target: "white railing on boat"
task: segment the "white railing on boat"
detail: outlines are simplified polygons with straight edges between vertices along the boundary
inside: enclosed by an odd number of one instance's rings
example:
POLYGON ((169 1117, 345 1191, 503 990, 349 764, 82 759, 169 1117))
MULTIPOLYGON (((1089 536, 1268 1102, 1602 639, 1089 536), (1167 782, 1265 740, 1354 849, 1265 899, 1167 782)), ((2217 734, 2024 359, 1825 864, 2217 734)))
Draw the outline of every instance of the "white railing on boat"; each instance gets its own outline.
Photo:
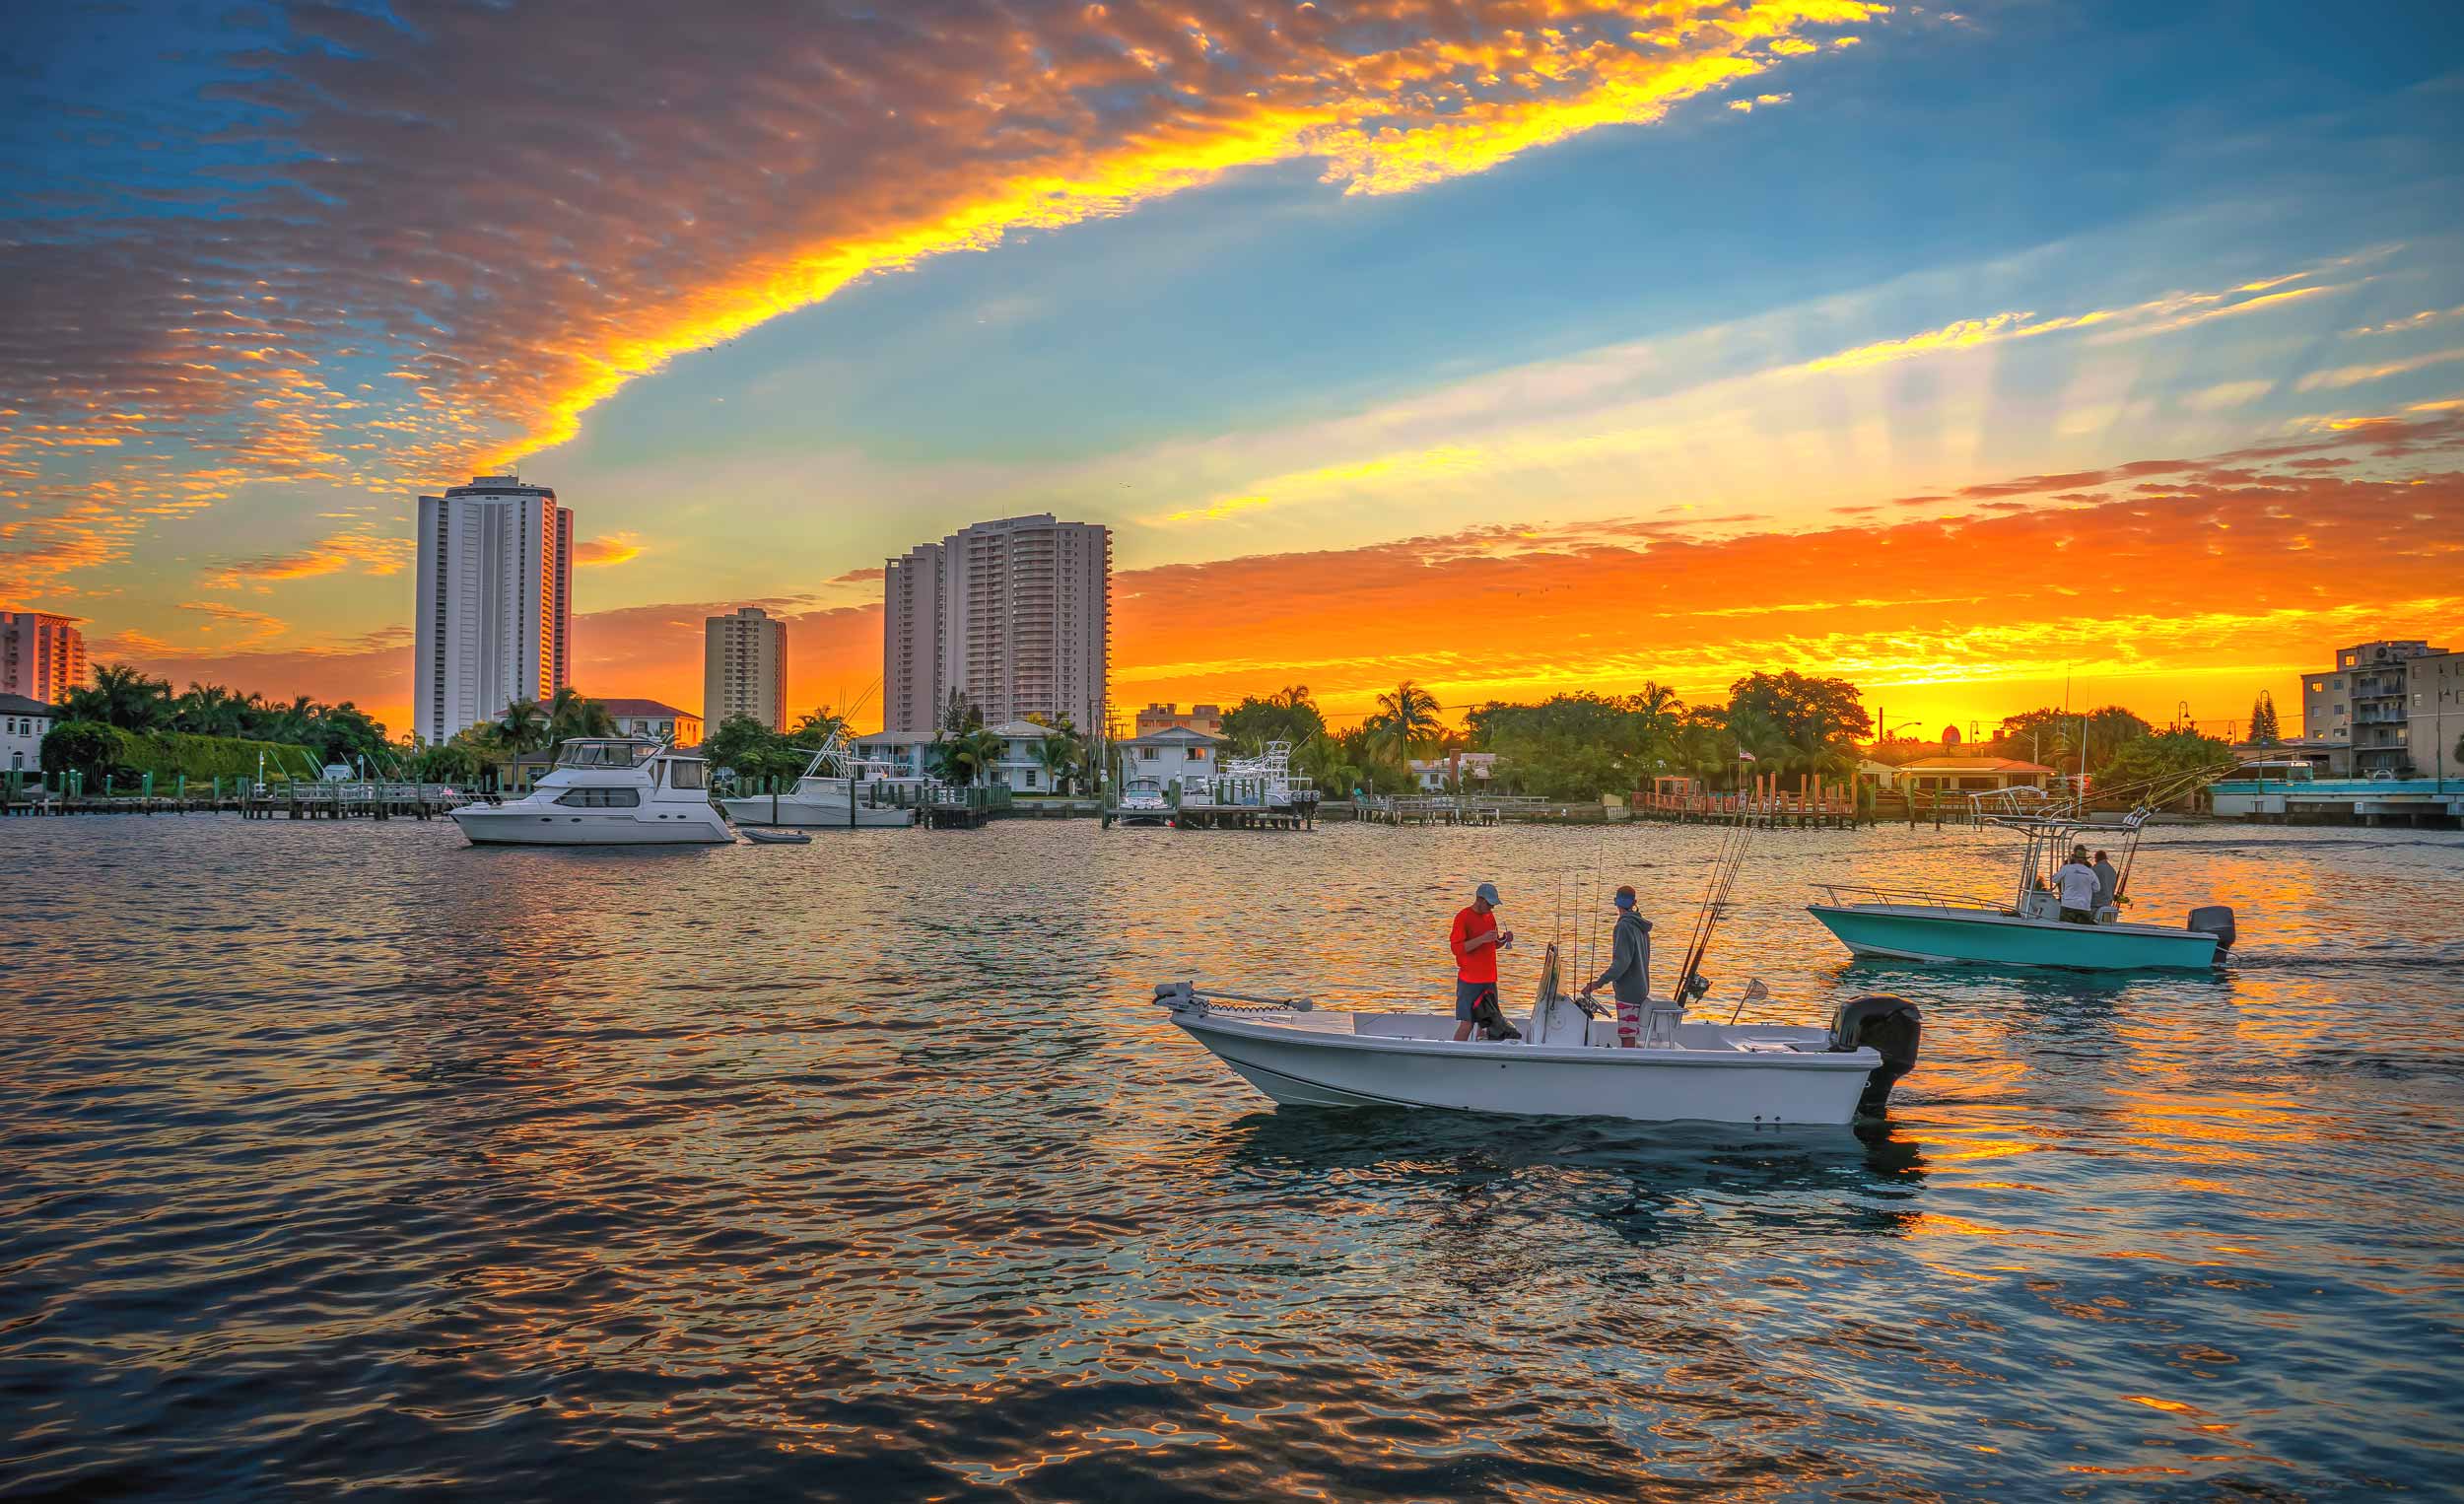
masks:
POLYGON ((2009 906, 1997 900, 1981 899, 1969 894, 1953 894, 1924 889, 1859 884, 1818 883, 1814 885, 1826 894, 1833 907, 1851 907, 1861 904, 1878 904, 1926 907, 1942 907, 2007 913, 2009 906))

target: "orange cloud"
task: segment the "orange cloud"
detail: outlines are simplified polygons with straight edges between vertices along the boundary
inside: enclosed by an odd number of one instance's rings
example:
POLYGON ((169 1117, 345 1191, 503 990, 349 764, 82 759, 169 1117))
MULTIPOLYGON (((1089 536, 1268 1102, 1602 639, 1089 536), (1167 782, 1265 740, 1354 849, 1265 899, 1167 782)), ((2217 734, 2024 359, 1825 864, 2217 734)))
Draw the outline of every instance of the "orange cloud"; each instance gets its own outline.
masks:
MULTIPOLYGON (((2163 721, 2183 697, 2209 718, 2245 714, 2250 694, 2317 664, 2334 645, 2383 632, 2438 636, 2464 614, 2464 417, 2405 423, 2380 420, 2200 459, 2161 459, 1973 485, 1935 499, 1970 507, 1971 516, 1852 522, 1806 532, 1744 529, 1745 518, 1497 525, 1340 550, 1252 556, 1121 572, 1115 577, 1113 700, 1124 707, 1155 699, 1230 699, 1304 681, 1338 718, 1358 715, 1399 677, 1421 679, 1451 708, 1575 689, 1627 690, 1650 678, 1714 701, 1739 674, 1761 667, 1845 675, 1907 715, 1987 718, 2058 696, 2066 673, 2163 721), (2344 472, 2355 458, 2416 472, 2364 480, 2344 472), (2365 600, 2337 582, 2368 579, 2365 600)), ((698 704, 702 619, 733 602, 598 612, 576 623, 586 688, 698 704)), ((879 608, 817 610, 790 600, 767 604, 789 619, 790 697, 798 706, 858 699, 880 672, 879 608)))
POLYGON ((573 563, 579 567, 624 565, 643 553, 636 532, 620 531, 603 537, 585 540, 574 546, 573 563))
POLYGON ((360 530, 335 534, 295 551, 234 561, 208 570, 200 581, 208 589, 237 589, 245 586, 264 592, 275 582, 330 575, 355 566, 365 575, 389 576, 402 571, 417 553, 415 539, 379 535, 360 530))
MULTIPOLYGON (((1603 126, 1650 124, 1692 98, 1786 67, 1834 28, 1883 20, 1890 7, 1866 0, 1668 0, 1642 17, 1573 11, 1554 0, 1392 0, 1361 15, 1224 0, 1042 7, 970 2, 797 17, 795 40, 650 0, 610 0, 583 25, 543 8, 441 8, 405 25, 332 6, 292 16, 299 50, 255 55, 231 93, 282 125, 280 168, 200 191, 213 230, 173 215, 98 221, 99 246, 58 231, 5 242, 20 321, 0 367, 0 496, 57 516, 92 501, 123 520, 82 534, 104 559, 120 555, 128 513, 212 499, 178 486, 150 445, 175 441, 245 480, 280 476, 387 493, 570 439, 582 413, 636 376, 888 269, 1134 208, 1244 169, 1310 160, 1348 194, 1396 193, 1472 172, 1603 126), (521 149, 472 154, 481 140, 519 142, 521 149), (646 126, 642 100, 667 101, 646 126)), ((45 543, 0 573, 75 569, 66 543, 45 543)))

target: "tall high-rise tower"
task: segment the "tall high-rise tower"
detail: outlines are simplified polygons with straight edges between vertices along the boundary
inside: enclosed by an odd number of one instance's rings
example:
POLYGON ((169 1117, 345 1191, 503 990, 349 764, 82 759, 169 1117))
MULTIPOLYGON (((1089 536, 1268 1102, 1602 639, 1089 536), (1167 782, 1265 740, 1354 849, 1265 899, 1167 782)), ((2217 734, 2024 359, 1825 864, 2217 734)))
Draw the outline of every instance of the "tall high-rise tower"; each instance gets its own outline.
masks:
POLYGON ((1059 521, 1049 513, 975 524, 889 562, 885 572, 884 713, 886 730, 917 733, 934 730, 952 692, 962 692, 989 724, 1032 717, 1066 718, 1083 731, 1100 729, 1108 701, 1110 530, 1098 524, 1059 521))
POLYGON ((705 692, 705 732, 716 732, 724 719, 734 716, 750 716, 773 730, 781 729, 786 701, 785 682, 787 664, 786 624, 768 617, 763 608, 746 606, 729 615, 706 617, 705 692))
POLYGON ((87 675, 86 645, 72 618, 38 611, 0 611, 0 693, 19 695, 47 704, 55 704, 71 689, 85 687, 87 675))
POLYGON ((473 724, 493 720, 513 701, 547 701, 570 682, 572 516, 548 487, 528 485, 512 474, 475 477, 470 484, 419 499, 413 727, 422 741, 439 744, 473 724))

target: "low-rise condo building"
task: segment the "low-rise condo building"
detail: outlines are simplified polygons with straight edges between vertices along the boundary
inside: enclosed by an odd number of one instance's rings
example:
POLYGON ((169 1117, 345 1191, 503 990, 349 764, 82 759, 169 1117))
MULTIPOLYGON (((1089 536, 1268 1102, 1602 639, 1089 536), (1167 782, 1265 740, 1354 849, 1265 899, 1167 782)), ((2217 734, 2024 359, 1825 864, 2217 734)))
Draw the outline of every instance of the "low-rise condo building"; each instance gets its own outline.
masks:
MULTIPOLYGON (((2326 772, 2333 776, 2396 773, 2441 760, 2433 756, 2417 756, 2413 720, 2418 711, 2437 709, 2432 696, 2451 670, 2425 660, 2452 659, 2455 655, 2423 640, 2380 640, 2338 649, 2335 667, 2304 675, 2302 741, 2328 749, 2326 772), (2417 696, 2413 681, 2418 676, 2431 685, 2417 696)), ((2422 728, 2425 738, 2434 739, 2435 718, 2422 728)))
POLYGON ((1176 703, 1149 704, 1134 717, 1134 734, 1141 737, 1163 730, 1176 727, 1198 731, 1210 736, 1220 736, 1222 732, 1222 714, 1218 705, 1210 704, 1195 704, 1186 712, 1180 711, 1176 703))

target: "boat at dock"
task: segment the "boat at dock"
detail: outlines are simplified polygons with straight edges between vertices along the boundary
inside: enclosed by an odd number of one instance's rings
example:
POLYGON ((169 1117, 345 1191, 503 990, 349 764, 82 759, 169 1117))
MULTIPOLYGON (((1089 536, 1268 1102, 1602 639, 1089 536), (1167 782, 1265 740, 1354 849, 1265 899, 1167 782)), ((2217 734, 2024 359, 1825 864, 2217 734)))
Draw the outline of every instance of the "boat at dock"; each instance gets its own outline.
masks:
POLYGON ((1575 999, 1554 992, 1553 965, 1519 1038, 1455 1041, 1452 1015, 1321 1009, 1312 1001, 1202 991, 1190 981, 1160 985, 1153 995, 1174 1023, 1278 1106, 1326 1108, 1412 1108, 1545 1117, 1602 1117, 1636 1122, 1840 1126, 1882 1112, 1892 1085, 1914 1065, 1920 1029, 1917 1008, 1903 999, 1879 994, 1845 1003, 1827 1028, 1687 1022, 1676 1003, 1653 1008, 1647 1036, 1634 1048, 1621 1048, 1614 1020, 1591 1016, 1575 999))
POLYGON ((1292 744, 1279 740, 1266 742, 1258 756, 1228 758, 1216 772, 1182 774, 1178 781, 1178 798, 1172 822, 1179 829, 1306 830, 1314 821, 1320 796, 1311 778, 1291 768, 1292 744))
POLYGON ((1127 826, 1156 827, 1169 825, 1172 821, 1173 809, 1161 780, 1149 777, 1128 779, 1123 785, 1111 812, 1111 823, 1127 826))
POLYGON ((2143 802, 2116 825, 2090 823, 2076 800, 2028 799, 2015 789, 1975 797, 1977 823, 2013 831, 2021 838, 2016 892, 2010 900, 1865 885, 1821 884, 1829 902, 1808 905, 1809 912, 1856 956, 1921 962, 2093 971, 2213 968, 2236 938, 2230 908, 2193 908, 2183 927, 2124 922, 2117 903, 2126 901, 2144 827, 2155 806, 2143 802), (2120 838, 2124 855, 2113 902, 2093 911, 2090 924, 2065 921, 2051 877, 2075 843, 2113 841, 2120 838))
POLYGON ((809 844, 812 839, 809 833, 799 830, 743 826, 737 832, 748 842, 760 845, 809 844))
POLYGON ((498 803, 461 805, 448 813, 473 845, 608 846, 732 843, 733 834, 723 816, 710 802, 705 759, 644 738, 575 738, 562 743, 555 765, 524 797, 498 803))
POLYGON ((773 793, 722 797, 719 802, 738 824, 822 829, 907 827, 914 823, 914 811, 892 786, 914 786, 915 780, 897 780, 888 765, 857 760, 835 730, 813 754, 791 789, 773 793))

